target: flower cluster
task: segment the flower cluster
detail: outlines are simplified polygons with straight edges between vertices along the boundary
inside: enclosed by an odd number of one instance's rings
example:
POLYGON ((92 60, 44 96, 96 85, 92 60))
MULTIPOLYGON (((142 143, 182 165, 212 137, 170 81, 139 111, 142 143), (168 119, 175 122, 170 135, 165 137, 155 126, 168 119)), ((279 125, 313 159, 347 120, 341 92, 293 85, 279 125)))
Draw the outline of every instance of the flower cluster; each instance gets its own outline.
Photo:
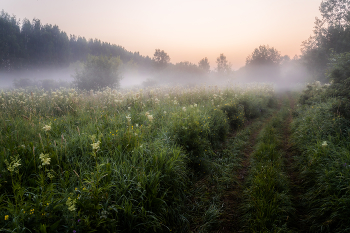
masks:
POLYGON ((94 150, 98 150, 100 147, 100 143, 102 142, 98 141, 96 143, 92 143, 91 145, 93 149, 94 150))
POLYGON ((322 146, 323 147, 327 147, 328 146, 327 141, 323 141, 322 146))
POLYGON ((20 165, 21 159, 20 160, 19 155, 15 156, 11 156, 11 162, 7 162, 9 161, 6 159, 4 160, 6 161, 4 161, 7 167, 7 168, 10 172, 17 172, 18 174, 18 170, 16 171, 16 167, 17 169, 21 164, 20 165))
POLYGON ((47 125, 45 125, 42 129, 46 132, 51 130, 51 124, 47 125))
POLYGON ((45 154, 41 153, 39 156, 39 157, 41 160, 43 166, 47 165, 51 165, 50 164, 51 157, 50 159, 49 154, 45 154))
POLYGON ((75 203, 76 205, 76 200, 74 200, 69 197, 68 198, 66 202, 67 207, 68 205, 68 210, 70 211, 74 211, 76 210, 75 203))

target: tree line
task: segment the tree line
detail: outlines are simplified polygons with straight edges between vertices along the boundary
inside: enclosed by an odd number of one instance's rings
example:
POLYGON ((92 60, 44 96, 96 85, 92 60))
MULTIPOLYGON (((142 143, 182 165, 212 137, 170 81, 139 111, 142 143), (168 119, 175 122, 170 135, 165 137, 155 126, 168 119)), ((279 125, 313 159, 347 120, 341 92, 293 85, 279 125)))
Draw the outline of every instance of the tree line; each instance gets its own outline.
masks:
MULTIPOLYGON (((132 69, 152 75, 157 83, 161 80, 165 82, 177 80, 190 80, 199 81, 203 76, 228 77, 241 77, 255 81, 291 81, 302 82, 307 78, 327 83, 327 72, 340 54, 350 52, 350 0, 323 0, 320 6, 321 19, 316 18, 313 34, 310 38, 303 42, 301 50, 302 54, 292 59, 288 56, 282 56, 278 50, 267 45, 261 45, 257 48, 247 57, 245 66, 236 71, 231 70, 231 65, 223 53, 217 57, 215 70, 211 70, 208 58, 203 58, 196 64, 186 61, 174 64, 170 63, 170 57, 164 50, 156 49, 153 57, 143 56, 136 52, 130 52, 120 46, 95 39, 87 39, 83 37, 72 35, 68 37, 66 33, 60 30, 57 25, 43 25, 37 18, 30 21, 26 18, 21 22, 3 11, 0 15, 0 70, 10 71, 35 67, 63 67, 77 61, 94 62, 99 62, 107 67, 115 67, 114 62, 107 59, 118 58, 118 70, 132 69), (101 59, 94 58, 89 56, 97 56, 101 59), (304 70, 308 72, 300 72, 304 70)), ((85 71, 81 71, 78 76, 81 81, 85 71)))
POLYGON ((74 62, 86 60, 88 55, 118 57, 124 62, 128 62, 131 60, 144 67, 149 67, 153 63, 151 57, 139 55, 139 52, 133 52, 127 51, 124 47, 106 42, 102 42, 98 39, 90 39, 88 40, 84 37, 72 35, 69 36, 56 25, 47 24, 43 25, 39 19, 34 19, 31 21, 27 19, 20 21, 15 16, 11 16, 2 10, 0 14, 0 70, 5 71, 11 71, 23 69, 46 67, 64 67, 74 62))

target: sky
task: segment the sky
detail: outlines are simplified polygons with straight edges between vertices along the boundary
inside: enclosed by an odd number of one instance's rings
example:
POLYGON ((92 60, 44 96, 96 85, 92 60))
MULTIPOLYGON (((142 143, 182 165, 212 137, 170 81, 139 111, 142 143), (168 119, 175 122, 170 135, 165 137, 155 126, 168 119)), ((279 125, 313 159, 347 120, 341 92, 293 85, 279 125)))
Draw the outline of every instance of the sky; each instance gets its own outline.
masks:
POLYGON ((216 59, 222 52, 235 70, 244 66, 247 56, 251 54, 253 50, 261 45, 268 45, 277 49, 283 55, 289 55, 292 59, 293 55, 300 55, 301 43, 311 35, 316 17, 320 17, 319 7, 322 0, 98 0, 1 0, 1 9, 21 20, 25 18, 31 20, 35 18, 40 19, 42 24, 58 25, 60 29, 70 35, 83 36, 88 39, 92 38, 122 46, 129 51, 138 52, 142 55, 152 57, 156 49, 164 50, 170 57, 172 63, 187 61, 197 64, 204 57, 208 58, 212 68, 214 68, 216 59))

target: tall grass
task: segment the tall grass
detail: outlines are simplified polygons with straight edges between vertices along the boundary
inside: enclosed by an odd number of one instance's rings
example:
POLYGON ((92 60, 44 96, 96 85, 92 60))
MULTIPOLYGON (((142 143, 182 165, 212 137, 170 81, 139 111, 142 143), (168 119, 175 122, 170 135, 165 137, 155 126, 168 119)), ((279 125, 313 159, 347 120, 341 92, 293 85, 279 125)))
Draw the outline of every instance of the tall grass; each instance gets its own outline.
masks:
POLYGON ((181 89, 176 87, 120 92, 109 89, 97 92, 80 92, 64 89, 46 92, 42 90, 17 90, 0 93, 0 171, 1 199, 0 220, 1 230, 19 232, 29 231, 50 232, 78 232, 93 231, 116 232, 142 232, 185 231, 188 227, 187 210, 185 204, 192 182, 210 170, 212 166, 213 151, 220 147, 227 135, 230 123, 233 128, 243 123, 247 118, 241 109, 243 99, 250 99, 260 105, 251 105, 263 110, 274 97, 272 88, 262 85, 243 89, 235 87, 227 87, 222 90, 217 87, 200 87, 188 89, 181 89), (240 122, 232 125, 230 119, 240 122))
POLYGON ((348 220, 350 206, 349 189, 349 185, 350 169, 349 164, 350 160, 350 121, 343 116, 334 112, 334 104, 338 100, 335 98, 325 98, 321 101, 323 94, 327 89, 327 85, 323 86, 320 93, 319 84, 313 84, 301 95, 299 106, 295 113, 295 119, 292 125, 294 147, 300 152, 296 159, 300 174, 300 179, 304 181, 302 185, 304 192, 301 198, 303 207, 306 211, 305 225, 310 229, 310 232, 348 232, 350 229, 350 223, 348 220), (311 101, 307 105, 303 102, 306 94, 311 101))
POLYGON ((258 137, 258 142, 250 160, 250 170, 245 186, 242 209, 243 216, 242 220, 243 228, 246 232, 288 232, 288 219, 292 217, 294 210, 292 204, 288 177, 285 171, 285 161, 281 146, 281 133, 284 121, 288 115, 288 112, 284 106, 277 115, 263 128, 258 137))

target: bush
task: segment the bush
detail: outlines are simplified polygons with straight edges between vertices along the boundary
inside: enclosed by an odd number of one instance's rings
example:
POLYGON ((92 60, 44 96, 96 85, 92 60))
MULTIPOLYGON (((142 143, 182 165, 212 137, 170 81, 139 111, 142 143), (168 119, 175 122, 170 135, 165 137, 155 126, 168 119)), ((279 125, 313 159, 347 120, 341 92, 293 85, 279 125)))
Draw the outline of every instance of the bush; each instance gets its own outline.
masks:
POLYGON ((350 91, 349 93, 350 87, 350 53, 344 53, 335 55, 331 58, 332 62, 329 69, 327 74, 327 78, 331 80, 332 84, 327 91, 328 96, 335 97, 339 100, 333 105, 333 112, 339 113, 348 119, 350 118, 350 91))
POLYGON ((86 62, 84 64, 82 69, 76 71, 74 78, 74 83, 78 89, 87 90, 99 90, 107 87, 114 88, 118 88, 119 86, 120 76, 118 72, 118 69, 121 63, 120 57, 114 58, 109 58, 105 56, 95 56, 89 55, 86 62))
POLYGON ((221 107, 221 109, 227 116, 231 129, 237 129, 244 124, 245 117, 244 113, 244 109, 243 105, 238 104, 234 103, 235 104, 225 104, 225 105, 221 107))

